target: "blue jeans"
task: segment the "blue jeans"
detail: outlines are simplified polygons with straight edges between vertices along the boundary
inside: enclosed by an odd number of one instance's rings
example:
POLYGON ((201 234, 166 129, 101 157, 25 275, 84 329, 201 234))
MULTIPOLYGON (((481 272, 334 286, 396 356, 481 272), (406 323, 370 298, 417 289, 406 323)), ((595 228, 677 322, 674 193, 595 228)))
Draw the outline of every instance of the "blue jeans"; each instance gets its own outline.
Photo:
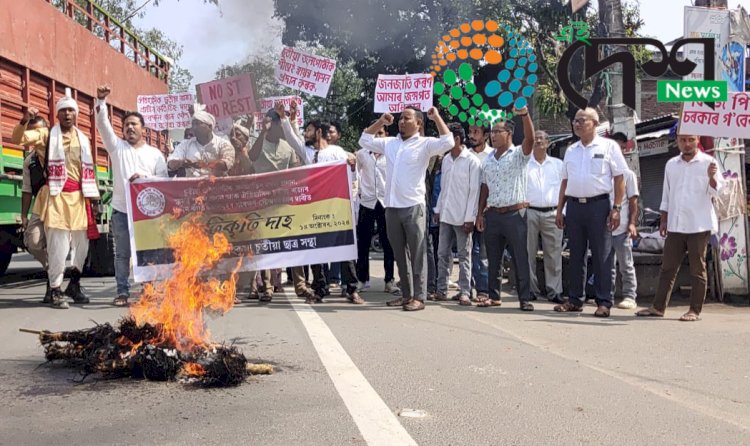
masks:
POLYGON ((483 241, 483 233, 475 230, 473 234, 473 240, 471 260, 472 260, 471 276, 472 284, 478 293, 488 293, 488 262, 486 250, 483 241))
POLYGON ((129 283, 128 281, 130 269, 130 259, 131 255, 129 231, 128 226, 128 215, 113 209, 112 216, 112 230, 114 238, 115 264, 115 274, 117 295, 129 296, 129 283))

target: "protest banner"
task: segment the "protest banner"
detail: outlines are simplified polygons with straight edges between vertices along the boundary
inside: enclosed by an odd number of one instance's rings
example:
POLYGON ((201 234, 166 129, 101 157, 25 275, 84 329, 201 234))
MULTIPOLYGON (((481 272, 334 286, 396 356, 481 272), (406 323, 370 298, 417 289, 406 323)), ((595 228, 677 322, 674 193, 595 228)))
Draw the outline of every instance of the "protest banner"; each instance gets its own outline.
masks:
POLYGON ((206 105, 206 111, 210 113, 218 119, 251 114, 258 111, 256 100, 255 85, 253 77, 248 73, 197 85, 196 86, 199 102, 206 105))
POLYGON ((167 239, 185 221, 197 221, 206 225, 208 234, 223 233, 232 245, 232 254, 220 263, 217 272, 229 272, 236 268, 241 258, 240 272, 351 260, 357 257, 353 212, 350 185, 350 169, 346 161, 341 161, 249 176, 187 179, 139 179, 129 185, 128 212, 134 278, 138 282, 164 279, 169 275, 174 261, 167 239))
POLYGON ((375 93, 374 113, 398 113, 402 112, 405 107, 410 106, 425 112, 429 110, 433 105, 433 77, 429 74, 384 75, 380 74, 378 77, 375 93))
POLYGON ((284 103, 285 109, 289 113, 292 100, 297 102, 297 120, 296 125, 300 128, 304 126, 304 108, 302 98, 298 96, 289 96, 280 96, 263 98, 260 102, 260 111, 255 114, 255 126, 254 130, 258 132, 262 131, 262 125, 265 114, 268 110, 272 109, 277 102, 281 102, 284 103))
POLYGON ((685 134, 726 138, 750 138, 750 92, 736 92, 729 93, 727 102, 717 102, 714 110, 702 102, 689 102, 685 103, 681 116, 679 127, 679 132, 685 134))
POLYGON ((189 109, 194 103, 194 98, 192 94, 188 93, 182 93, 178 94, 156 95, 139 95, 137 98, 137 111, 142 114, 147 128, 158 131, 173 129, 177 129, 188 128, 192 126, 192 119, 189 109))
MULTIPOLYGON (((684 6, 684 38, 714 38, 714 74, 720 73, 721 66, 720 55, 729 38, 730 30, 730 10, 725 10, 700 7, 684 6)), ((700 45, 687 44, 683 48, 684 57, 691 60, 703 62, 705 58, 705 49, 700 45)), ((697 67, 684 77, 685 80, 704 80, 705 63, 699 63, 697 67)))
POLYGON ((275 76, 280 85, 321 97, 327 97, 336 67, 336 60, 320 56, 316 56, 290 47, 284 47, 278 64, 275 70, 275 76))

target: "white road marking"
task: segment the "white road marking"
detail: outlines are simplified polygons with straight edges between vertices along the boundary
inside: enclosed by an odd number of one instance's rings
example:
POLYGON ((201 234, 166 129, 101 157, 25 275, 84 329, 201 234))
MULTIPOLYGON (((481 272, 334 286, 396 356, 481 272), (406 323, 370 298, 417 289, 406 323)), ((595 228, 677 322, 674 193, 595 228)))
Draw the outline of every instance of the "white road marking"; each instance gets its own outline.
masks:
POLYGON ((418 445, 400 423, 395 415, 380 397, 353 362, 324 321, 311 306, 289 299, 307 332, 335 387, 350 413, 368 446, 416 446, 418 445))

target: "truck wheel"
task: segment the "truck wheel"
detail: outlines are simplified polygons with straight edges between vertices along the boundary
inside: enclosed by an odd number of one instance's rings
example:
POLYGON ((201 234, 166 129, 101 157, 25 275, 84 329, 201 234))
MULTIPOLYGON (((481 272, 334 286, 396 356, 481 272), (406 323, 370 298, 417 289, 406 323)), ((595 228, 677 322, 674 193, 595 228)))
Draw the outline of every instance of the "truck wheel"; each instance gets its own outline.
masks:
POLYGON ((100 239, 90 241, 88 256, 85 263, 83 273, 88 276, 98 277, 114 275, 114 239, 111 233, 101 234, 100 239))
POLYGON ((10 231, 0 227, 0 276, 4 275, 8 267, 11 260, 12 256, 17 250, 17 249, 12 240, 10 231))

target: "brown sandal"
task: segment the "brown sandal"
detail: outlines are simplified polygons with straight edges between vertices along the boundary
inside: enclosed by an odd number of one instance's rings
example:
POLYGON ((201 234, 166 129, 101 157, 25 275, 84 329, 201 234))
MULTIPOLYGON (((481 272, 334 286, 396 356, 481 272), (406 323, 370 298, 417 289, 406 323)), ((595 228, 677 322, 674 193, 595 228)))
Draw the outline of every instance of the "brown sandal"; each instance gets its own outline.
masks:
POLYGON ((477 301, 476 307, 498 307, 502 305, 502 300, 492 300, 492 299, 488 297, 477 301))
POLYGON ((582 312, 584 307, 575 305, 569 302, 567 302, 562 304, 554 306, 554 311, 559 312, 582 312))
POLYGON ((679 319, 679 321, 690 322, 700 321, 701 319, 699 315, 691 312, 689 312, 682 315, 679 319))
POLYGON ((648 309, 641 310, 635 313, 636 316, 641 317, 664 317, 664 314, 657 311, 656 309, 652 308, 646 308, 648 309))

